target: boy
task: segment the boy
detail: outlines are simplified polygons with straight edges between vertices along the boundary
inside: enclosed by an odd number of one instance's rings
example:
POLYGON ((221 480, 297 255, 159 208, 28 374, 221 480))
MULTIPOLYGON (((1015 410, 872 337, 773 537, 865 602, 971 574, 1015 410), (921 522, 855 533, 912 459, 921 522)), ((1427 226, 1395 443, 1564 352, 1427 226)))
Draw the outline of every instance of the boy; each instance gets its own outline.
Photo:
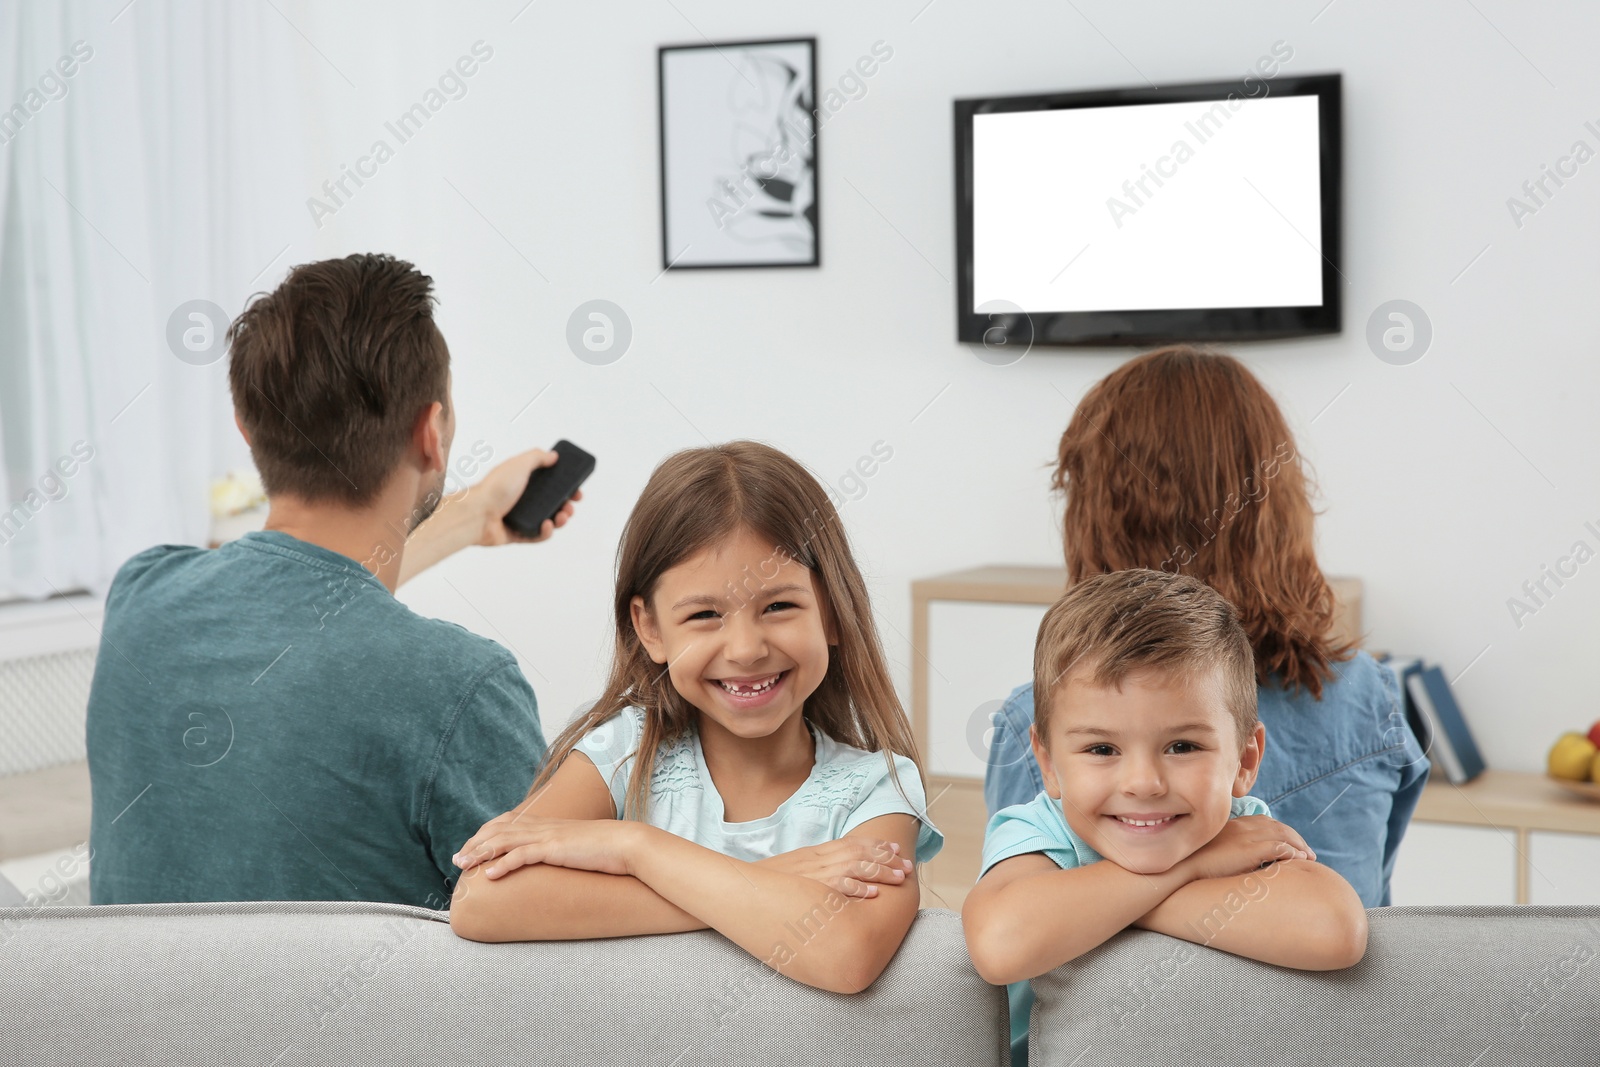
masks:
POLYGON ((1351 967, 1365 954, 1366 914, 1353 888, 1316 860, 1295 830, 1270 818, 1266 804, 1249 795, 1265 748, 1265 730, 1255 714, 1257 689, 1251 646, 1229 602, 1194 578, 1153 570, 1128 570, 1094 576, 1077 584, 1052 607, 1041 623, 1035 654, 1035 693, 1040 695, 1031 740, 1047 788, 1034 801, 1002 809, 987 827, 980 880, 966 900, 963 917, 969 952, 980 975, 994 984, 1011 984, 1013 1055, 1025 1054, 1031 991, 1026 981, 1076 958, 1132 925, 1276 965, 1317 970, 1351 967))

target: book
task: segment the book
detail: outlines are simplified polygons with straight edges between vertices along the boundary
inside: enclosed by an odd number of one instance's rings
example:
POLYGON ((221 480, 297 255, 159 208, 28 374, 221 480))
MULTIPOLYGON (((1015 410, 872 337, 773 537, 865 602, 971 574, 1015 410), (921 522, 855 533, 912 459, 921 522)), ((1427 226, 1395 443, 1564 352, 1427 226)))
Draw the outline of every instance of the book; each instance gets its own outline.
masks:
POLYGON ((1429 722, 1422 715, 1416 701, 1412 699, 1409 690, 1409 678, 1422 670, 1423 662, 1420 658, 1405 656, 1398 657, 1384 654, 1379 662, 1394 675, 1407 723, 1425 755, 1433 758, 1433 731, 1429 722))
POLYGON ((1451 783, 1460 784, 1476 778, 1486 767, 1459 706, 1441 669, 1436 666, 1424 666, 1406 675, 1407 690, 1433 735, 1429 758, 1437 757, 1451 783))

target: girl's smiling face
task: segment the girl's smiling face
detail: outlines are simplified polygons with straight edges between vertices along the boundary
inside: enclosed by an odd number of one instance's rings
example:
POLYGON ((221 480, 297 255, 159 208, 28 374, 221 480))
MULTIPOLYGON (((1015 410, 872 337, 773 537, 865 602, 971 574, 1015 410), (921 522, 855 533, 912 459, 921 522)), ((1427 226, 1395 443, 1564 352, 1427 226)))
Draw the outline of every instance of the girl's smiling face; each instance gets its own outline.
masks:
POLYGON ((810 570, 761 536, 742 527, 734 534, 663 572, 649 600, 635 595, 630 603, 634 628, 652 661, 665 666, 678 693, 716 725, 741 738, 770 737, 797 715, 825 677, 836 633, 810 570))

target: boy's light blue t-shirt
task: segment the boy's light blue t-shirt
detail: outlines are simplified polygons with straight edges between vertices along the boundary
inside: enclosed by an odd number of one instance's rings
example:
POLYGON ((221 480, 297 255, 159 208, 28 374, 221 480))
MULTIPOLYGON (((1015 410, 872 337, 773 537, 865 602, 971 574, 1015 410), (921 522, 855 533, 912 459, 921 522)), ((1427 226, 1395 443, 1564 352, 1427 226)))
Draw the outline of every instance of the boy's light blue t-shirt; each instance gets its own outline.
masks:
MULTIPOLYGON (((840 743, 808 724, 816 745, 813 769, 801 787, 766 818, 744 822, 725 822, 723 800, 710 777, 696 729, 663 746, 657 755, 648 794, 645 822, 732 857, 752 862, 797 849, 835 840, 871 819, 887 814, 908 813, 920 820, 915 860, 926 863, 942 849, 943 837, 928 817, 926 799, 916 764, 902 755, 893 756, 900 788, 890 776, 884 755, 840 743)), ((575 746, 593 762, 611 791, 620 818, 643 727, 643 710, 631 706, 590 731, 575 746)))
MULTIPOLYGON (((1071 869, 1100 861, 1103 857, 1070 828, 1064 816, 1061 801, 1042 791, 1033 801, 1004 808, 993 816, 986 829, 980 878, 1001 861, 1021 855, 1043 853, 1061 869, 1071 869)), ((1026 1044, 1033 997, 1030 982, 1024 981, 1007 985, 1010 1009, 1012 1056, 1013 1067, 1026 1063, 1026 1044)), ((1268 805, 1255 796, 1232 797, 1229 819, 1249 815, 1271 815, 1268 805)))
MULTIPOLYGON (((1002 860, 1029 853, 1043 853, 1061 868, 1069 869, 1094 863, 1104 858, 1071 829, 1064 817, 1061 801, 1042 791, 1033 801, 1008 807, 996 813, 986 829, 980 878, 1002 860)), ((1248 796, 1231 798, 1230 819, 1250 815, 1271 815, 1268 806, 1257 797, 1248 796)))

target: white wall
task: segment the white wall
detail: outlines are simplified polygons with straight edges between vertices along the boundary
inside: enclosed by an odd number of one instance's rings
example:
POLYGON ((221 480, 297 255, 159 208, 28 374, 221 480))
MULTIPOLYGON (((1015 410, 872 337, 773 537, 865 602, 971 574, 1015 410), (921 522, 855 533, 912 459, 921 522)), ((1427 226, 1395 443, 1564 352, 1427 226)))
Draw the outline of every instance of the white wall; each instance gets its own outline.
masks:
POLYGON ((550 733, 599 688, 609 645, 607 602, 616 533, 653 464, 677 448, 750 435, 777 444, 833 480, 881 439, 895 454, 843 514, 870 582, 903 693, 909 690, 909 581, 975 563, 1057 561, 1056 506, 1045 489, 1055 441, 1083 390, 1129 355, 1125 350, 1037 351, 1010 368, 985 365, 954 340, 951 100, 957 96, 1217 79, 1241 74, 1280 39, 1294 48, 1285 71, 1345 73, 1345 333, 1328 338, 1235 347, 1278 396, 1319 476, 1326 506, 1318 531, 1325 569, 1365 579, 1371 646, 1421 653, 1460 673, 1458 692, 1492 765, 1536 770, 1555 735, 1600 716, 1590 693, 1600 562, 1587 566, 1519 629, 1506 604, 1524 582, 1599 524, 1594 317, 1600 162, 1590 164, 1519 230, 1505 201, 1580 138, 1600 148, 1583 121, 1600 118, 1600 75, 1589 53, 1600 32, 1600 12, 1581 4, 1380 3, 1375 0, 1145 4, 814 1, 800 9, 706 0, 596 4, 509 1, 448 14, 416 6, 283 4, 301 33, 297 78, 306 90, 309 175, 284 197, 309 198, 480 38, 495 52, 452 102, 335 216, 293 234, 292 261, 380 249, 415 260, 439 282, 442 326, 454 352, 459 450, 481 437, 501 455, 568 436, 600 457, 575 523, 546 546, 465 553, 402 592, 408 603, 513 645, 536 687, 550 733), (895 55, 821 133, 822 269, 659 273, 655 47, 702 40, 816 34, 824 86, 882 39, 895 55), (595 368, 572 357, 563 340, 568 313, 596 296, 621 304, 633 322, 633 347, 618 364, 595 368), (1411 367, 1380 363, 1363 340, 1368 314, 1394 297, 1421 304, 1436 331, 1431 352, 1411 367))

